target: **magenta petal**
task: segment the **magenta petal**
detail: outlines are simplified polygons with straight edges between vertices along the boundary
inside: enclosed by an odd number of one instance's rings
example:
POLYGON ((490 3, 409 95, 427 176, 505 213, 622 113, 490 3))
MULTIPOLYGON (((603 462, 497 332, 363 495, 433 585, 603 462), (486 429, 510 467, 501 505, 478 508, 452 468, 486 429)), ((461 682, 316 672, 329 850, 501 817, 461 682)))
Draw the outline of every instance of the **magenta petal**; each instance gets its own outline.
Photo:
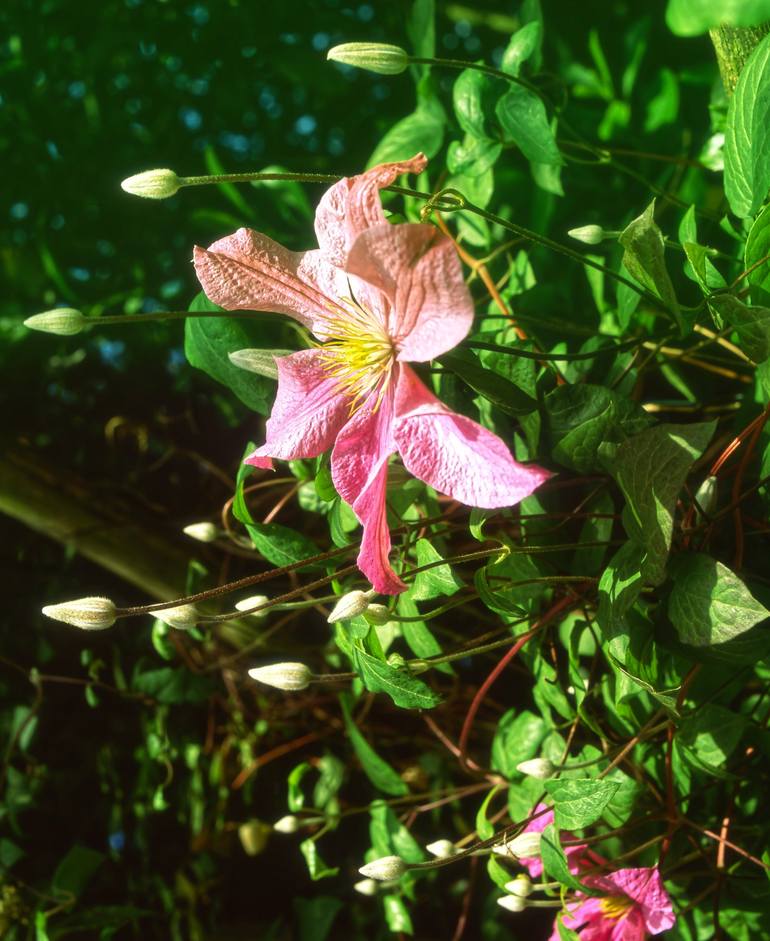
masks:
POLYGON ((304 350, 276 360, 279 375, 277 396, 266 429, 266 442, 246 459, 246 463, 263 468, 271 468, 271 458, 292 459, 314 457, 331 447, 337 434, 349 417, 349 399, 335 391, 336 383, 323 368, 323 354, 317 350, 304 350))
POLYGON ((288 314, 315 332, 323 333, 323 325, 340 292, 346 292, 346 282, 341 272, 329 265, 319 251, 299 253, 290 251, 266 236, 243 227, 233 234, 214 243, 206 250, 196 246, 193 258, 198 278, 208 298, 226 310, 262 310, 288 314))
POLYGON ((357 561, 360 569, 368 578, 376 591, 385 594, 396 594, 405 590, 406 586, 393 571, 388 559, 391 543, 387 522, 386 499, 387 471, 388 459, 395 449, 391 433, 393 406, 393 394, 389 389, 375 412, 370 407, 377 397, 376 391, 367 402, 350 420, 338 435, 331 459, 333 481, 342 498, 350 504, 363 526, 361 547, 357 561))
POLYGON ((324 194, 316 210, 315 229, 319 245, 328 262, 340 268, 344 267, 347 256, 357 236, 366 229, 386 222, 379 195, 381 188, 389 185, 403 173, 421 173, 427 164, 427 158, 419 152, 415 157, 403 162, 378 165, 365 173, 338 181, 324 194))
POLYGON ((379 289, 390 300, 388 331, 396 347, 399 361, 427 361, 456 346, 466 336, 472 325, 474 313, 472 298, 464 282, 460 263, 452 242, 432 226, 420 224, 385 224, 365 230, 356 240, 347 259, 346 270, 379 289))
POLYGON ((639 907, 648 931, 652 934, 657 934, 673 926, 675 919, 670 898, 663 884, 657 866, 637 868, 621 869, 602 877, 600 887, 611 891, 610 887, 614 887, 614 892, 624 894, 635 901, 639 907))
POLYGON ((471 506, 486 508, 500 508, 514 505, 529 495, 550 476, 549 472, 535 465, 524 466, 516 462, 501 439, 475 422, 448 409, 423 385, 408 366, 402 366, 396 397, 396 417, 393 428, 393 435, 404 464, 411 473, 440 492, 471 506))

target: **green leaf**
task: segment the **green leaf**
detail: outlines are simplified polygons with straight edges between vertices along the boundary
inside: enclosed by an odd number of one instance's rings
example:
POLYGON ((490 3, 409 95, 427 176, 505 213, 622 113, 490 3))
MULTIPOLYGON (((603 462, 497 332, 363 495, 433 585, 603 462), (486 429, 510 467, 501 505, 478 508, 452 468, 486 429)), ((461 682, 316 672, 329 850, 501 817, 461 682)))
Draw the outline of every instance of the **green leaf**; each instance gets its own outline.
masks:
POLYGON ((597 614, 598 623, 609 637, 613 637, 621 627, 623 619, 635 602, 644 587, 644 579, 643 572, 647 555, 643 547, 632 539, 618 550, 603 573, 598 586, 599 596, 599 606, 597 614))
POLYGON ((367 169, 382 163, 399 161, 409 159, 420 151, 430 158, 437 154, 442 145, 446 118, 442 105, 431 89, 428 76, 424 76, 418 87, 418 103, 414 112, 393 125, 376 146, 367 164, 367 169))
POLYGON ((483 139, 488 139, 492 136, 487 133, 484 100, 489 98, 491 89, 493 85, 492 79, 478 70, 469 68, 461 72, 453 86, 453 102, 455 114, 462 129, 471 137, 483 139))
POLYGON ((750 229, 745 248, 745 266, 746 270, 752 269, 747 278, 751 291, 752 300, 759 304, 770 305, 770 256, 770 206, 766 206, 757 217, 750 229))
MULTIPOLYGON (((726 288, 726 281, 710 260, 708 249, 694 242, 684 241, 683 246, 694 280, 698 283, 704 294, 710 295, 713 290, 726 288)), ((684 274, 689 274, 686 266, 684 274)))
POLYGON ((104 854, 75 843, 60 862, 56 869, 51 883, 53 892, 59 897, 68 897, 72 900, 80 896, 106 858, 104 854))
POLYGON ((318 881, 324 878, 336 876, 340 869, 336 867, 330 867, 324 862, 319 853, 314 839, 308 838, 300 843, 300 851, 305 859, 310 877, 314 881, 318 881))
MULTIPOLYGON (((413 653, 419 658, 425 659, 441 655, 444 651, 425 622, 421 620, 401 621, 399 625, 405 641, 413 653)), ((410 591, 399 596, 397 607, 399 614, 405 617, 414 618, 420 615, 419 609, 412 599, 410 591)), ((449 675, 455 675, 450 663, 440 664, 435 668, 449 675)))
MULTIPOLYGON (((190 304, 190 311, 220 311, 220 317, 190 317, 185 320, 185 356, 191 365, 202 370, 214 379, 226 386, 247 406, 262 414, 268 414, 274 395, 275 385, 272 380, 237 367, 230 362, 227 354, 240 350, 260 346, 260 331, 255 321, 248 320, 236 313, 228 312, 209 301, 201 291, 190 304)), ((270 316, 266 314, 265 328, 270 316)))
POLYGON ((406 21, 406 31, 412 45, 414 56, 420 58, 433 58, 435 54, 435 0, 414 0, 406 21))
POLYGON ((621 233, 618 239, 624 249, 623 264, 632 277, 660 298, 666 307, 672 314, 681 329, 684 325, 674 288, 667 270, 664 257, 665 249, 663 234, 654 220, 655 200, 653 200, 645 211, 630 223, 621 233))
POLYGON ((616 448, 602 448, 604 462, 625 496, 627 504, 623 519, 626 531, 647 553, 643 575, 647 584, 657 585, 663 580, 666 560, 671 542, 675 505, 686 479, 695 460, 702 454, 712 437, 716 425, 714 421, 689 425, 661 424, 645 430, 628 439, 616 448))
POLYGON ((770 185, 770 35, 766 35, 759 43, 742 69, 729 106, 725 131, 724 158, 724 176, 725 194, 733 212, 741 218, 753 216, 766 199, 770 185))
POLYGON ((406 668, 396 668, 374 657, 357 645, 353 647, 353 656, 354 668, 361 678, 366 688, 372 692, 383 692, 390 696, 395 704, 408 709, 430 709, 441 703, 441 697, 435 693, 422 681, 410 674, 406 668))
POLYGON ((566 856, 561 846, 557 829, 554 824, 549 824, 542 832, 540 852, 545 872, 552 878, 568 888, 576 889, 588 894, 583 886, 570 872, 566 856))
POLYGON ((512 383, 496 373, 483 367, 477 357, 469 351, 456 350, 442 355, 440 362, 457 375, 473 389, 507 414, 518 415, 532 413, 537 407, 537 401, 512 383))
POLYGON ((349 696, 341 694, 340 699, 347 735, 366 775, 375 787, 387 794, 395 797, 402 796, 408 793, 408 787, 392 766, 378 755, 366 740, 353 721, 350 712, 349 696))
POLYGON ((681 750, 681 754, 695 767, 707 773, 721 777, 724 773, 724 766, 738 745, 748 725, 746 718, 722 706, 712 703, 703 703, 680 723, 675 740, 681 750))
POLYGON ((214 692, 216 685, 211 677, 194 674, 186 667, 163 667, 142 672, 138 664, 132 682, 132 689, 151 697, 164 704, 198 703, 203 702, 214 692))
POLYGON ((334 921, 338 913, 344 904, 340 899, 322 895, 318 895, 310 899, 296 898, 292 901, 298 925, 298 941, 326 941, 330 933, 334 921))
POLYGON ((709 305, 725 323, 734 327, 740 339, 740 345, 755 362, 760 362, 770 357, 770 308, 761 306, 749 307, 735 296, 728 294, 715 295, 709 299, 709 305))
POLYGON ((385 894, 382 899, 385 920, 389 930, 393 933, 401 933, 411 935, 414 933, 413 925, 409 912, 403 899, 400 895, 392 894, 385 894))
MULTIPOLYGON (((415 601, 426 600, 453 595, 462 587, 462 583, 452 570, 449 564, 434 567, 418 573, 415 577, 410 594, 411 599, 415 601)), ((418 567, 441 561, 443 558, 426 538, 422 538, 415 543, 416 561, 418 567)))
POLYGON ((392 855, 398 855, 408 863, 420 863, 426 858, 421 846, 406 827, 400 823, 393 810, 381 800, 374 800, 370 806, 370 837, 377 856, 392 855))
POLYGON ((724 643, 746 632, 769 616, 770 611, 756 600, 739 577, 723 564, 702 553, 687 553, 677 556, 672 574, 673 586, 668 603, 668 615, 682 641, 693 646, 705 646, 724 643))
POLYGON ((770 18, 770 0, 669 0, 666 12, 666 22, 672 32, 681 36, 694 36, 705 33, 710 29, 721 25, 737 27, 755 26, 770 18))
POLYGON ((452 141, 449 145, 447 153, 447 168, 451 174, 464 174, 471 177, 480 176, 493 166, 502 152, 502 144, 467 134, 462 142, 452 141))
POLYGON ((536 20, 524 25, 513 34, 504 52, 500 66, 501 70, 515 76, 519 75, 522 65, 539 50, 542 40, 542 23, 536 20))
POLYGON ((517 145, 527 159, 534 163, 556 165, 562 165, 564 161, 558 147, 543 101, 529 89, 517 85, 512 87, 499 99, 496 109, 497 117, 507 138, 517 145))
POLYGON ((521 551, 521 547, 511 547, 515 549, 498 561, 493 561, 475 571, 474 582, 481 599, 490 610, 500 613, 520 617, 530 612, 534 606, 548 589, 548 584, 531 581, 542 577, 547 573, 536 557, 521 551))
POLYGON ((619 783, 605 779, 551 779, 544 783, 545 790, 553 798, 554 804, 555 824, 557 828, 573 830, 589 826, 600 818, 605 808, 620 787, 619 783))
POLYGON ((548 727, 542 717, 526 710, 518 713, 514 710, 509 710, 500 719, 492 742, 491 761, 491 768, 499 772, 509 780, 520 775, 515 768, 518 764, 537 755, 541 744, 548 731, 548 727))
POLYGON ((558 387, 546 396, 544 401, 546 425, 554 460, 582 474, 600 469, 599 449, 602 443, 614 440, 619 441, 642 430, 650 424, 651 419, 637 404, 602 386, 583 383, 577 385, 564 385, 558 387))

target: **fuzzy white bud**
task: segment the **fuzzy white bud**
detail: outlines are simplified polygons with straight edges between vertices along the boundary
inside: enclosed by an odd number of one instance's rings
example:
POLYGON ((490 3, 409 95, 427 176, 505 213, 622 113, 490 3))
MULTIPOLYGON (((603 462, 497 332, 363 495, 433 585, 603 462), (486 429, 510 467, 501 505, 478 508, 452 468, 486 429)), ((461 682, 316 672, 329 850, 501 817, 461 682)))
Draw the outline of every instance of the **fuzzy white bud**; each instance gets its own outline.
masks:
POLYGON ((269 597, 262 595, 254 595, 236 602, 235 607, 238 611, 246 612, 250 612, 250 616, 258 618, 265 617, 268 613, 267 609, 259 611, 251 612, 251 609, 255 608, 268 603, 269 597))
POLYGON ((247 674, 253 679, 270 686, 287 691, 298 691, 306 689, 313 678, 313 674, 305 664, 296 662, 284 662, 250 669, 247 674))
POLYGON ((239 826, 238 830, 238 834, 242 847, 247 855, 251 856, 255 856, 262 852, 267 844, 271 830, 270 825, 257 819, 253 819, 246 822, 239 826))
POLYGON ((533 887, 532 882, 528 875, 521 873, 512 880, 506 883, 504 887, 506 892, 513 896, 516 896, 522 899, 526 899, 533 891, 533 887))
POLYGON ((260 349, 242 349, 228 354, 228 358, 232 364, 238 368, 273 379, 278 379, 278 369, 273 351, 260 349))
POLYGON ((353 889, 360 894, 369 897, 374 896, 379 890, 378 883, 373 879, 364 879, 354 884, 353 889))
POLYGON ((540 849, 542 834, 538 832, 525 832, 520 834, 510 841, 499 844, 493 847, 493 852, 503 856, 511 856, 515 858, 532 858, 540 855, 540 849))
POLYGON ((209 543, 213 542, 218 538, 220 531, 218 527, 212 522, 205 521, 191 524, 183 528, 183 533, 191 538, 204 543, 209 543))
POLYGON ((443 839, 431 843, 426 846, 427 851, 437 858, 447 858, 453 855, 457 852, 457 848, 453 842, 447 839, 443 839))
POLYGON ((377 603, 371 603, 364 612, 364 617, 367 622, 374 625, 383 625, 389 622, 392 618, 392 614, 388 606, 377 603))
POLYGON ((160 610, 153 612, 154 617, 162 621, 169 626, 178 630, 186 630, 196 626, 200 618, 199 612, 193 604, 186 604, 160 610))
POLYGON ((112 626, 116 619, 116 607, 111 600, 101 597, 86 597, 76 600, 43 607, 42 612, 45 616, 85 630, 103 630, 112 626))
POLYGON ((397 880, 407 871, 408 867, 401 857, 394 855, 379 858, 371 862, 366 864, 359 869, 359 873, 365 877, 380 881, 386 881, 397 880))
POLYGON ((545 780, 551 777, 555 770, 555 765, 549 759, 541 758, 534 758, 520 763, 516 766, 518 771, 523 774, 541 780, 545 780))
POLYGON ((567 234, 572 238, 585 244, 592 245, 600 244, 604 240, 605 234, 603 228, 597 225, 587 225, 569 230, 567 234))
POLYGON ((326 620, 330 623, 349 620, 363 613, 368 609, 375 594, 372 590, 366 592, 359 590, 353 590, 340 597, 326 620))
POLYGON ((509 911, 515 913, 521 913, 526 907, 526 901, 515 895, 507 895, 497 899, 497 904, 509 911))
POLYGON ((365 42, 351 42, 338 45, 329 50, 327 54, 327 60, 335 61, 351 66, 384 75, 396 75, 404 72, 409 64, 409 58, 405 50, 392 44, 365 42))
POLYGON ((25 327, 34 330, 64 336, 76 335, 82 331, 86 325, 87 318, 78 310, 71 308, 56 308, 31 316, 23 321, 25 327))
POLYGON ((286 815, 278 820, 273 826, 273 830, 286 835, 296 833, 301 823, 295 815, 286 815))
POLYGON ((121 188, 127 193, 144 198, 157 199, 163 199, 175 195, 183 184, 175 172, 169 169, 153 169, 132 176, 122 181, 121 188))

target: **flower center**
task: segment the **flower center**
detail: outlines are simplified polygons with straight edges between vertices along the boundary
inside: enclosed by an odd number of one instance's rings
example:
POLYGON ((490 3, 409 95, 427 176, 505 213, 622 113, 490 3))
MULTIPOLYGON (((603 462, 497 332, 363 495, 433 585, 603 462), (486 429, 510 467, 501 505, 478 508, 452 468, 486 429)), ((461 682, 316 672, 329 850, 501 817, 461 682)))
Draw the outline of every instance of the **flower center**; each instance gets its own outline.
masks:
POLYGON ((327 322, 329 335, 322 345, 326 372, 336 380, 336 391, 351 398, 351 414, 358 410, 371 393, 380 388, 372 411, 379 407, 389 382, 391 370, 395 357, 394 346, 384 327, 373 313, 354 298, 351 291, 351 297, 340 298, 340 305, 330 309, 333 315, 327 322))
POLYGON ((600 906, 605 917, 614 920, 618 920, 627 914, 633 905, 633 900, 625 896, 609 896, 600 900, 600 906))

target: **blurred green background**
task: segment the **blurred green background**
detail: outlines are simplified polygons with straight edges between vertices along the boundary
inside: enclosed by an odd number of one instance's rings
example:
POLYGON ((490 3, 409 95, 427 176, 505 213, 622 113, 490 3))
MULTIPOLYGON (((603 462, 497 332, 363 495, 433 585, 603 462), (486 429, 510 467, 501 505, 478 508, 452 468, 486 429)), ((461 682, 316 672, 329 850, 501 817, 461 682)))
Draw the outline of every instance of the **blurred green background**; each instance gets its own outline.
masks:
MULTIPOLYGON (((342 876, 314 887, 292 841, 273 841, 262 856, 246 857, 232 828, 215 833, 220 820, 273 819, 285 813, 285 766, 260 776, 258 785, 230 795, 207 749, 207 737, 229 738, 230 748, 270 748, 269 728, 219 683, 195 676, 187 693, 150 705, 119 686, 135 669, 164 666, 152 651, 149 622, 89 639, 39 615, 43 603, 103 593, 122 603, 142 602, 148 594, 44 535, 92 528, 144 561, 180 590, 205 573, 213 580, 250 571, 247 564, 191 545, 179 532, 189 522, 211 517, 228 497, 246 440, 258 437, 260 419, 184 360, 180 323, 96 329, 72 339, 30 334, 21 319, 42 309, 69 305, 93 314, 185 309, 198 289, 190 263, 191 250, 246 223, 298 249, 312 245, 312 207, 321 189, 194 188, 164 202, 143 201, 121 193, 119 181, 140 170, 167 166, 182 174, 265 168, 351 173, 361 170, 385 130, 415 107, 410 74, 389 79, 325 63, 325 50, 342 41, 381 40, 408 45, 404 28, 409 2, 159 2, 155 0, 11 0, 0 8, 0 149, 4 183, 0 191, 0 369, 0 445, 2 625, 2 718, 7 740, 0 845, 0 881, 19 898, 19 914, 0 926, 12 937, 33 937, 35 911, 55 911, 68 890, 82 900, 71 912, 48 918, 50 937, 239 938, 295 937, 311 941, 334 895, 349 900, 359 853, 353 827, 327 844, 342 876), (84 692, 87 676, 105 684, 84 692), (50 678, 36 682, 33 667, 50 678)), ((563 73, 580 103, 578 121, 593 136, 603 120, 615 147, 635 147, 641 130, 669 153, 708 133, 708 90, 718 76, 708 41, 672 38, 663 22, 663 3, 585 2, 545 0, 546 63, 563 73), (639 79, 627 95, 619 76, 637 58, 639 79)), ((618 206, 641 209, 649 191, 643 181, 574 172, 569 217, 558 199, 526 185, 521 169, 509 171, 507 196, 522 222, 562 234, 570 226, 611 219, 618 206)), ((496 62, 517 22, 515 1, 436 5, 439 55, 496 62)), ((417 919, 419 938, 449 938, 454 923, 438 900, 417 919)), ((339 919, 350 936, 388 936, 372 910, 349 908, 339 919)), ((634 165, 664 183, 676 169, 653 162, 634 165)), ((435 74, 446 101, 457 73, 435 74)), ((303 716, 280 716, 300 736, 303 716)))

